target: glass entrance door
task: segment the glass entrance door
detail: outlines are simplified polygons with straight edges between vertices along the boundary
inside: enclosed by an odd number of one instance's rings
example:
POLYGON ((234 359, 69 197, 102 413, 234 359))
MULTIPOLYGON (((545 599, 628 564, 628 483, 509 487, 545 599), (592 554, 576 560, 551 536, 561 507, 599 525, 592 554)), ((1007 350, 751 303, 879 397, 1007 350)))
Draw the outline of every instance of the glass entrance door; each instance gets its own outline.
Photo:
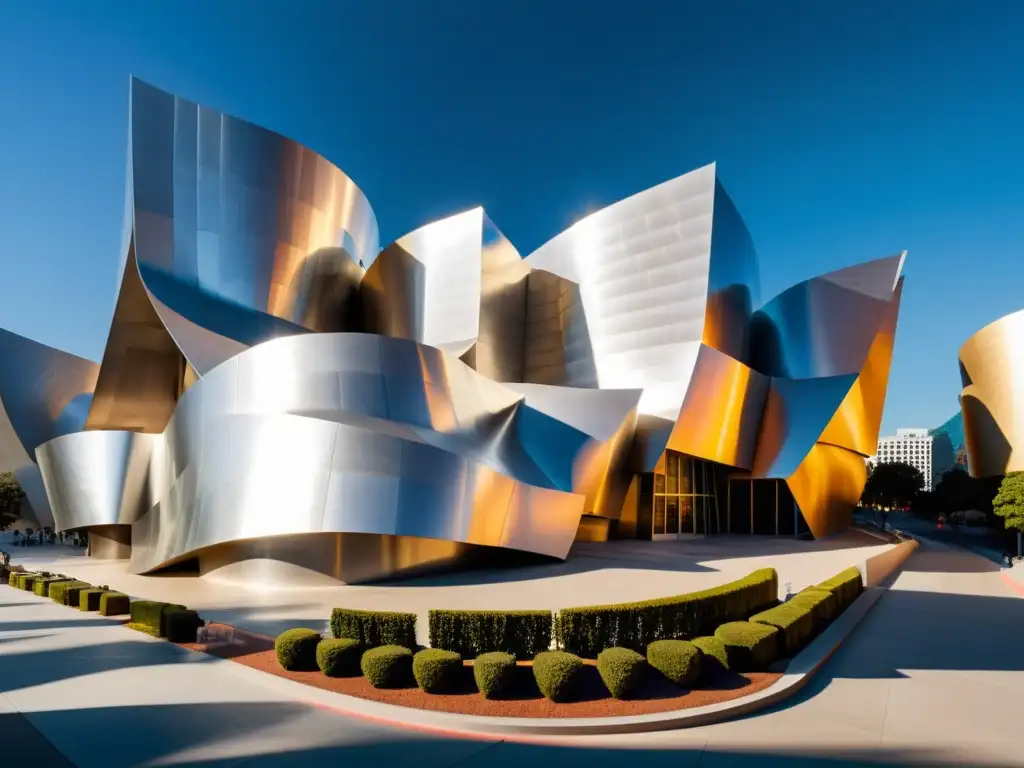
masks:
POLYGON ((709 521, 708 516, 717 514, 717 502, 715 495, 714 469, 709 463, 672 451, 666 451, 664 473, 655 473, 653 480, 652 538, 657 540, 664 539, 674 539, 707 533, 717 530, 716 521, 709 521))

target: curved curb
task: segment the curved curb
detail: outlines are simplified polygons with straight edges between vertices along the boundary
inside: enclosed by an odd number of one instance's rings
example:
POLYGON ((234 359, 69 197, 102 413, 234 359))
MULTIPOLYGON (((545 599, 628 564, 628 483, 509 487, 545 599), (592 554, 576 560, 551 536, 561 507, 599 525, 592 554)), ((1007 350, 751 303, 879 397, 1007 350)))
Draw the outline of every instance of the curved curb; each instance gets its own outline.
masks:
POLYGON ((224 660, 237 672, 293 698, 349 716, 395 726, 462 736, 557 736, 633 733, 698 727, 743 716, 773 705, 797 693, 825 663, 875 605, 885 590, 876 586, 866 589, 845 612, 791 661, 787 670, 772 686, 744 698, 689 709, 635 716, 599 718, 512 718, 477 716, 418 709, 373 701, 316 688, 224 660))

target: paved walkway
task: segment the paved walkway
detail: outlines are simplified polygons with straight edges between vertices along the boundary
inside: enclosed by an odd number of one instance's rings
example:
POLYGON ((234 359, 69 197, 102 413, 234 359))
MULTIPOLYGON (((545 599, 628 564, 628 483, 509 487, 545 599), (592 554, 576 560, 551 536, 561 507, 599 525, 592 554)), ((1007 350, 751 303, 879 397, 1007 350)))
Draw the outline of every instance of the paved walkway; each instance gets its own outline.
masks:
POLYGON ((369 608, 382 607, 419 613, 420 643, 426 643, 428 608, 470 609, 487 608, 519 609, 558 608, 596 602, 620 602, 673 595, 715 586, 743 576, 760 567, 775 567, 783 587, 788 581, 794 591, 820 581, 887 549, 889 545, 855 530, 830 540, 811 542, 760 536, 718 536, 707 539, 669 542, 618 541, 596 544, 578 543, 567 561, 526 567, 470 571, 409 580, 366 585, 307 586, 289 589, 271 589, 250 572, 249 579, 236 583, 184 574, 138 576, 127 572, 127 561, 96 560, 66 546, 39 546, 11 549, 14 561, 33 569, 67 573, 94 584, 105 584, 131 595, 189 605, 210 619, 273 636, 292 626, 325 627, 332 607, 369 608))
POLYGON ((17 765, 116 768, 120 766, 284 766, 317 764, 478 768, 629 765, 716 768, 725 766, 976 765, 1024 765, 1019 729, 1024 707, 1024 602, 1006 586, 994 564, 968 552, 926 541, 875 609, 814 682, 787 707, 737 721, 693 730, 623 736, 562 739, 556 743, 532 744, 461 739, 346 718, 282 696, 225 662, 182 650, 125 629, 92 614, 80 614, 0 586, 0 763, 17 765))

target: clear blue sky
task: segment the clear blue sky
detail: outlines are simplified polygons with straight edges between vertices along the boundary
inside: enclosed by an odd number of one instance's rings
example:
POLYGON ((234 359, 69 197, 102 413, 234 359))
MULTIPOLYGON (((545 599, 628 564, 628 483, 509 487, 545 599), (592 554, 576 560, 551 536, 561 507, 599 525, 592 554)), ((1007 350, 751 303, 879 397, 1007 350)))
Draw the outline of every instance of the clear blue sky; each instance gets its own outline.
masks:
POLYGON ((978 327, 1024 305, 1024 3, 990 0, 775 0, 403 0, 149 0, 5 0, 0 3, 0 262, 3 272, 0 326, 93 359, 101 355, 114 298, 123 209, 128 74, 281 132, 327 155, 362 186, 378 215, 384 242, 430 220, 481 203, 524 255, 589 210, 714 160, 758 247, 764 297, 813 274, 907 249, 906 285, 884 427, 940 425, 958 406, 957 347, 978 327))

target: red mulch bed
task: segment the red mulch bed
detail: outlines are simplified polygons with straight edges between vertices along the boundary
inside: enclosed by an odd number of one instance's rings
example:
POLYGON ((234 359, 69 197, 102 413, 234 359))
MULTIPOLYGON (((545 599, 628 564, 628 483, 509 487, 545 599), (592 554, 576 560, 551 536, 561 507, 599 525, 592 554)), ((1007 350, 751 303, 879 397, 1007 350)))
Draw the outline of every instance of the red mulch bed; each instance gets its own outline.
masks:
POLYGON ((470 715, 537 718, 548 717, 604 717, 646 714, 703 706, 743 697, 768 687, 780 677, 780 673, 722 674, 698 690, 684 690, 653 674, 647 676, 645 684, 633 700, 618 700, 611 698, 601 681, 593 662, 588 662, 576 701, 557 704, 546 699, 539 693, 529 666, 521 665, 519 677, 506 699, 488 700, 479 695, 473 680, 471 667, 467 665, 460 686, 450 694, 429 694, 415 687, 393 690, 374 689, 363 677, 331 678, 318 672, 287 672, 278 665, 272 639, 213 624, 213 629, 231 634, 232 639, 205 643, 182 643, 183 647, 231 660, 257 670, 334 692, 395 705, 470 715))

